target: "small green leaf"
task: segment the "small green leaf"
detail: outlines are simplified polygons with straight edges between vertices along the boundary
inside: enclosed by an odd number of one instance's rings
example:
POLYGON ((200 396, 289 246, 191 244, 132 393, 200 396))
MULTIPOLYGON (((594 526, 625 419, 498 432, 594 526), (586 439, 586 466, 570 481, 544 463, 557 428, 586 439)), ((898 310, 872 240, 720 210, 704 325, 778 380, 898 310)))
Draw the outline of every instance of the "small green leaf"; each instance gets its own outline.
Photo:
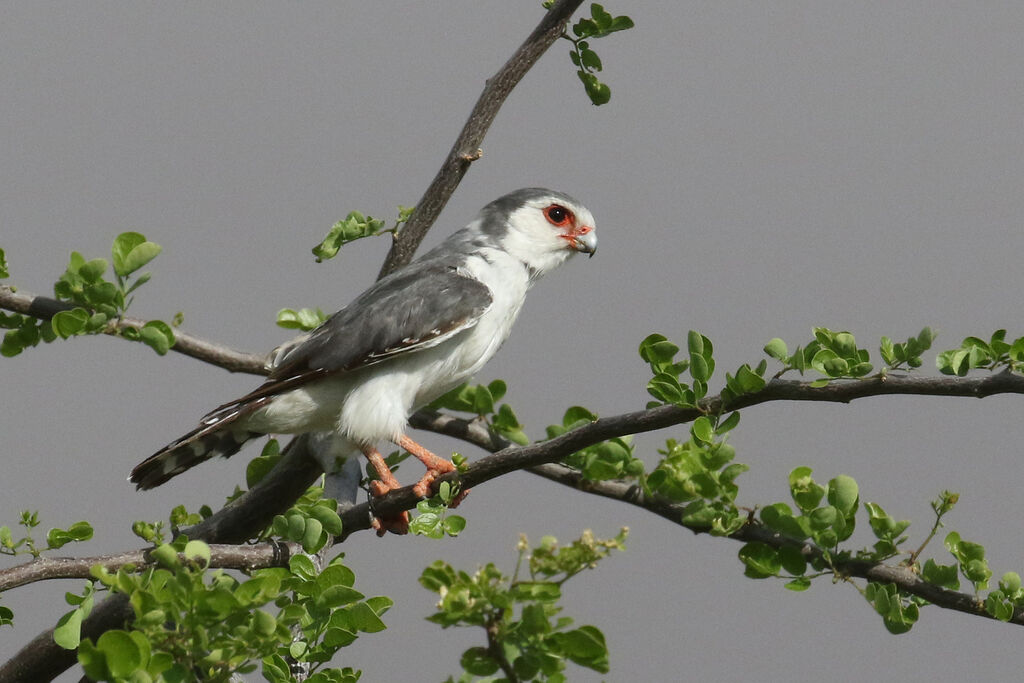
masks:
POLYGON ((175 338, 174 333, 171 327, 162 321, 158 320, 154 320, 146 323, 143 327, 139 329, 139 340, 152 348, 161 356, 166 354, 175 343, 175 338))
POLYGON ((83 614, 81 610, 75 609, 63 616, 59 621, 54 631, 53 639, 56 644, 65 649, 72 650, 79 646, 81 634, 81 625, 83 618, 83 614))
POLYGON ((209 565, 211 554, 211 550, 208 544, 199 540, 191 540, 186 543, 183 552, 185 558, 190 561, 198 561, 204 567, 209 565))
POLYGON ((853 478, 845 475, 840 475, 830 481, 828 489, 828 499, 831 505, 835 506, 843 515, 849 516, 856 512, 857 507, 859 500, 859 491, 857 483, 853 478))
POLYGON ((333 536, 339 536, 342 532, 342 521, 336 510, 318 504, 309 510, 310 515, 319 521, 325 531, 333 536))
POLYGON ((343 245, 359 239, 378 234, 383 230, 385 223, 381 220, 366 216, 354 210, 344 219, 335 223, 323 241, 312 249, 318 263, 334 257, 343 245))
POLYGON ((499 670, 499 663, 489 655, 486 648, 480 647, 472 647, 464 651, 460 659, 460 664, 467 673, 477 676, 489 676, 499 670))
POLYGON ((133 638, 125 631, 117 630, 110 630, 103 633, 99 638, 96 644, 97 649, 104 653, 109 670, 113 676, 123 678, 127 677, 140 668, 142 661, 140 648, 133 638))
POLYGON ((757 579, 766 578, 778 575, 782 565, 778 552, 774 548, 762 543, 755 542, 744 545, 739 552, 739 558, 745 564, 745 576, 757 579))
POLYGON ((4 250, 0 247, 0 279, 8 278, 10 276, 9 269, 4 250))
POLYGON ((57 312, 51 319, 51 325, 54 332, 63 339, 67 339, 71 337, 84 333, 86 327, 89 321, 90 315, 88 311, 83 308, 77 308, 70 310, 57 312))
POLYGON ((315 309, 305 308, 297 310, 285 308, 280 310, 277 315, 276 324, 280 327, 287 329, 300 329, 306 331, 314 329, 323 323, 327 317, 320 308, 315 309))
POLYGON ((714 430, 710 420, 705 416, 701 416, 695 420, 691 427, 691 433, 695 439, 708 444, 712 443, 714 439, 714 430))
POLYGON ((145 237, 139 233, 133 232, 121 233, 115 240, 112 249, 112 254, 115 273, 121 277, 125 277, 143 267, 155 258, 162 250, 161 246, 152 242, 146 241, 145 237))
POLYGON ((763 348, 764 352, 771 357, 785 363, 788 358, 788 349, 786 344, 781 338, 772 338, 763 348))

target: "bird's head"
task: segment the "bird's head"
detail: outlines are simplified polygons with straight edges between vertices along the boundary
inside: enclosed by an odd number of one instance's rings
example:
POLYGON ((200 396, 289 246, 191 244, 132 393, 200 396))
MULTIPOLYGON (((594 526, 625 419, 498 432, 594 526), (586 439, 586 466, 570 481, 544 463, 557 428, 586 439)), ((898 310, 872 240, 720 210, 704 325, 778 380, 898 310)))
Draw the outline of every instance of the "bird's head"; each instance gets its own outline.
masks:
POLYGON ((586 253, 592 256, 596 250, 597 242, 594 219, 590 211, 576 200, 562 193, 540 188, 525 188, 501 197, 484 209, 483 222, 492 224, 503 249, 520 260, 534 273, 541 275, 559 265, 576 252, 586 253))

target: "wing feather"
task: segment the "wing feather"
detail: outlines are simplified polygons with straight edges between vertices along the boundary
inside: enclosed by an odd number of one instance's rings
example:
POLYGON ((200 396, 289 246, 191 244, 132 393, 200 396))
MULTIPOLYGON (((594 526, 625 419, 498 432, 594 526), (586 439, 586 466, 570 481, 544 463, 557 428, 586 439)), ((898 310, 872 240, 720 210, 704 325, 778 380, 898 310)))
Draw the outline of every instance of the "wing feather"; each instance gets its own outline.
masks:
POLYGON ((475 279, 461 274, 453 267, 428 261, 416 263, 381 280, 302 339, 280 352, 266 382, 249 394, 214 409, 203 419, 216 421, 219 417, 255 400, 279 394, 328 375, 349 372, 399 356, 430 348, 475 325, 492 303, 492 295, 487 286, 475 279))

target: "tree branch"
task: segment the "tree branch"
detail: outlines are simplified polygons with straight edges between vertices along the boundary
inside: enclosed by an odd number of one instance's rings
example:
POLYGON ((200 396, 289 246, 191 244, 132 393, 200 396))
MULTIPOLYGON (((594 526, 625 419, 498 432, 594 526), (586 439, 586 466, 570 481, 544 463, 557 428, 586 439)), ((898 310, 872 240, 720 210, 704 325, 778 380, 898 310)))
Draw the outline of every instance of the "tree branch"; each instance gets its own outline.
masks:
MULTIPOLYGON (((150 556, 151 548, 110 555, 78 558, 66 557, 39 557, 29 562, 0 571, 0 592, 38 581, 57 579, 92 579, 91 568, 97 564, 113 573, 126 565, 131 564, 140 569, 157 564, 150 556)), ((242 544, 210 544, 211 557, 207 567, 248 571, 269 567, 286 567, 291 557, 303 552, 299 544, 292 542, 281 542, 254 545, 242 544)), ((179 560, 186 562, 184 555, 179 552, 179 560)))
MULTIPOLYGON (((264 479, 232 503, 196 525, 181 531, 189 538, 212 543, 237 544, 246 541, 271 523, 274 516, 285 511, 322 473, 318 464, 308 454, 308 438, 304 435, 294 439, 286 446, 282 459, 264 479)), ((76 651, 63 649, 53 641, 53 629, 48 629, 35 637, 0 668, 0 683, 13 683, 21 681, 50 681, 77 662, 76 651)), ((115 593, 94 608, 92 614, 83 622, 82 637, 95 640, 106 630, 121 628, 132 619, 133 612, 126 595, 115 593)))
MULTIPOLYGON (((484 136, 509 92, 562 32, 563 26, 583 0, 559 0, 545 15, 537 27, 501 70, 489 80, 451 152, 418 204, 417 209, 392 246, 381 272, 386 273, 408 262, 474 159, 484 136)), ((285 458, 257 486, 232 504, 187 531, 190 538, 229 543, 244 540, 268 524, 275 514, 287 509, 320 473, 319 467, 305 454, 308 443, 304 435, 287 444, 286 452, 292 456, 285 458)), ((50 629, 35 637, 0 669, 0 682, 31 680, 36 681, 51 680, 76 662, 75 653, 56 646, 50 629)), ((176 332, 177 341, 172 350, 232 371, 266 374, 264 357, 232 350, 176 332)), ((95 608, 91 616, 83 623, 82 636, 95 639, 106 630, 122 627, 132 617, 132 611, 124 595, 113 595, 95 608)), ((55 300, 16 294, 10 286, 0 286, 0 307, 46 319, 63 308, 52 308, 55 300)), ((360 522, 369 528, 369 518, 346 512, 349 523, 360 522)))
POLYGON ((429 229, 436 220, 473 161, 481 157, 480 145, 508 95, 540 57, 562 34, 566 24, 583 0, 559 0, 548 11, 540 23, 506 63, 487 82, 464 126, 435 177, 418 203, 411 218, 397 234, 380 271, 380 278, 409 262, 429 229))
MULTIPOLYGON (((170 350, 222 368, 231 372, 241 372, 262 375, 268 374, 265 368, 266 357, 262 354, 240 351, 175 330, 175 342, 170 350)), ((10 285, 0 285, 0 308, 44 320, 50 320, 56 313, 77 308, 74 304, 17 290, 10 285)), ((117 332, 130 328, 138 329, 145 325, 146 321, 126 317, 112 322, 114 327, 107 333, 117 337, 117 332)))
MULTIPOLYGON (((922 598, 939 607, 995 620, 975 596, 943 588, 926 582, 910 567, 902 564, 893 565, 855 560, 842 561, 832 558, 831 563, 838 576, 863 578, 870 581, 893 584, 906 593, 922 598)), ((585 479, 579 471, 557 463, 545 463, 526 468, 532 473, 576 490, 641 508, 695 533, 710 533, 711 528, 687 525, 682 522, 685 506, 656 496, 649 499, 638 485, 623 481, 593 481, 585 479)), ((513 444, 491 430, 480 420, 469 421, 434 412, 422 411, 416 416, 417 427, 464 440, 487 450, 500 452, 491 457, 499 457, 507 449, 516 449, 513 444)), ((798 547, 808 561, 823 559, 824 551, 813 543, 789 537, 769 529, 757 523, 744 526, 728 538, 745 543, 758 542, 775 548, 798 547)), ((1024 610, 1015 607, 1010 623, 1024 626, 1024 610)))

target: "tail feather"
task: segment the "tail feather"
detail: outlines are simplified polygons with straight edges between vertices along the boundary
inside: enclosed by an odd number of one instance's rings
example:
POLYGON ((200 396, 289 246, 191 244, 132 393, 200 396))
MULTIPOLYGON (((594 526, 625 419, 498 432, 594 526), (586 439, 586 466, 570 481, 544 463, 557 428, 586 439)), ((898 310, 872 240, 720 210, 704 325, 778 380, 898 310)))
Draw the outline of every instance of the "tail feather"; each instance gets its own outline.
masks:
POLYGON ((238 452, 244 443, 261 434, 246 430, 232 429, 226 425, 218 429, 210 425, 203 425, 170 444, 146 459, 134 468, 129 477, 129 481, 136 484, 137 489, 144 490, 155 488, 177 475, 207 460, 217 456, 228 457, 238 452))

